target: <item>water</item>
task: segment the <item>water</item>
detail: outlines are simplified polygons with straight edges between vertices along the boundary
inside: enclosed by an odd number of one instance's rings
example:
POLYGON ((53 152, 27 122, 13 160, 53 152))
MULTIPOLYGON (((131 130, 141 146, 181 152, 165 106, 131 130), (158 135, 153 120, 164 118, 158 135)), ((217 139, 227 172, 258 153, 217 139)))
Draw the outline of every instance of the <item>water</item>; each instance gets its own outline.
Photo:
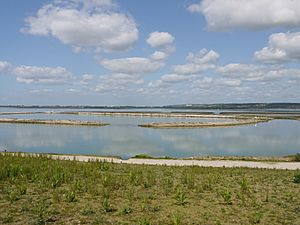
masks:
POLYGON ((162 118, 113 116, 93 116, 32 114, 34 115, 11 115, 5 117, 24 118, 53 119, 66 119, 98 121, 112 124, 110 126, 100 127, 78 126, 63 126, 41 125, 19 124, 0 124, 0 150, 35 152, 49 153, 81 154, 112 155, 120 156, 123 158, 128 158, 138 154, 148 154, 154 156, 160 156, 183 157, 213 155, 240 156, 276 156, 294 154, 300 151, 300 122, 287 120, 275 120, 268 123, 262 123, 255 125, 251 125, 234 127, 186 129, 160 129, 142 128, 137 126, 138 124, 151 122, 208 121, 212 119, 172 118, 162 118))

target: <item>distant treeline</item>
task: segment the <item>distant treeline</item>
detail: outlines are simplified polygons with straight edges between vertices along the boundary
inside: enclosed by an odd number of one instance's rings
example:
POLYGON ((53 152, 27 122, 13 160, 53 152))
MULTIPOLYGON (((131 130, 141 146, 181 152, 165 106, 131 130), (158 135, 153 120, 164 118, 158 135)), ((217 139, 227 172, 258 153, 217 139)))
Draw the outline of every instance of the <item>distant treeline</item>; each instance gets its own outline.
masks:
POLYGON ((232 103, 228 104, 188 104, 174 105, 170 105, 164 106, 164 108, 179 109, 229 109, 300 109, 300 103, 232 103))
POLYGON ((0 105, 0 107, 19 108, 24 108, 31 109, 29 108, 42 109, 46 109, 44 108, 51 109, 195 109, 212 110, 221 109, 219 110, 226 109, 300 109, 300 103, 231 103, 229 104, 179 104, 175 105, 157 106, 92 106, 84 105, 86 106, 76 105, 71 105, 67 106, 61 105, 30 105, 32 106, 24 105, 0 105))

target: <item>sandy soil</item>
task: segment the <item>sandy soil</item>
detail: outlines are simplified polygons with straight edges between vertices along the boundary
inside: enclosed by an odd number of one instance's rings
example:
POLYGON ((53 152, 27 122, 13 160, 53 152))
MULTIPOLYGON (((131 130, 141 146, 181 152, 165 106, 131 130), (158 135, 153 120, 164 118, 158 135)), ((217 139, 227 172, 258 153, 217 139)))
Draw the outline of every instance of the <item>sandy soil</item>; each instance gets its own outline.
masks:
POLYGON ((98 160, 116 163, 133 164, 157 165, 178 166, 192 166, 215 167, 240 167, 257 168, 276 169, 280 169, 295 170, 300 169, 300 162, 253 162, 249 161, 227 160, 183 160, 179 159, 175 160, 169 159, 136 159, 132 158, 127 160, 124 160, 116 158, 105 157, 89 156, 83 156, 61 155, 48 155, 55 159, 66 160, 74 160, 87 162, 88 161, 94 161, 98 160))

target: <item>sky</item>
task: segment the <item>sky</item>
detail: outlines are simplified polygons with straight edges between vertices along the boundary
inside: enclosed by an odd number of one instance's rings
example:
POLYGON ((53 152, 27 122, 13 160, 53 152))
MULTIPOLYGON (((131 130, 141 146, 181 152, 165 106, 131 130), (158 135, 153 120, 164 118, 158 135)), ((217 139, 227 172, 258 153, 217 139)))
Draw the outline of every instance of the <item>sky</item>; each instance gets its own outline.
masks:
POLYGON ((300 1, 296 0, 149 0, 46 0, 1 0, 0 8, 0 105, 16 104, 35 105, 150 105, 255 102, 300 102, 300 1))

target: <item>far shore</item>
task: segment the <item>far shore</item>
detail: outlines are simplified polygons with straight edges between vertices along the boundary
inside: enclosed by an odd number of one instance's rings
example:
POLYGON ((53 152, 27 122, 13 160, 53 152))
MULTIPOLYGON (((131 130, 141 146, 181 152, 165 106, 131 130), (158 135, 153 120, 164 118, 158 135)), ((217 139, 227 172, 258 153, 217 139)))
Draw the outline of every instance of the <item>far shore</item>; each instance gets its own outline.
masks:
POLYGON ((219 167, 230 168, 241 167, 252 168, 269 169, 292 170, 300 170, 300 162, 285 161, 287 157, 237 157, 233 158, 227 157, 201 157, 197 159, 197 157, 184 159, 178 159, 156 158, 131 158, 124 160, 118 157, 109 157, 82 155, 55 154, 49 154, 17 152, 1 152, 0 155, 8 154, 15 155, 13 156, 46 157, 56 160, 70 160, 82 162, 88 162, 103 161, 112 163, 146 165, 154 165, 177 166, 189 166, 212 167, 219 167))

